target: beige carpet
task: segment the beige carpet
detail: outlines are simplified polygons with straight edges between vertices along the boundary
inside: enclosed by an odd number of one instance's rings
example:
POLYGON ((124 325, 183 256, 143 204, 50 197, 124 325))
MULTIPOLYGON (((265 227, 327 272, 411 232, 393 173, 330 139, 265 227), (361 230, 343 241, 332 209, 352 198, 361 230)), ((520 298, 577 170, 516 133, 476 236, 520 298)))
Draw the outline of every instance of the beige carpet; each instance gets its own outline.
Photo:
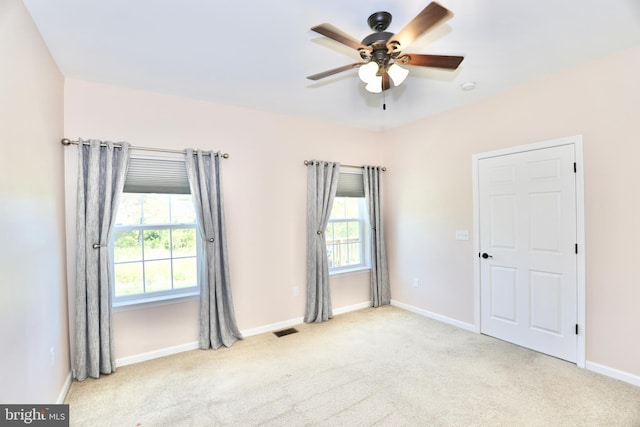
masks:
POLYGON ((70 405, 71 424, 79 426, 293 426, 315 425, 330 426, 640 426, 640 388, 578 368, 574 365, 481 335, 469 332, 390 306, 377 309, 368 309, 337 316, 325 324, 299 325, 298 333, 279 338, 270 333, 247 338, 226 349, 215 351, 196 350, 120 368, 114 374, 72 385, 66 400, 70 405))

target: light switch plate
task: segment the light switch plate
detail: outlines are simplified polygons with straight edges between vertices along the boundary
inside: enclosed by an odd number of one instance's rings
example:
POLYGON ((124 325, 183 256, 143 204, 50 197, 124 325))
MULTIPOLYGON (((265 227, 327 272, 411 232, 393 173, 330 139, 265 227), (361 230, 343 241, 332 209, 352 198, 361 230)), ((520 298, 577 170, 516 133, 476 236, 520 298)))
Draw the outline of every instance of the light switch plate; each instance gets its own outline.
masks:
POLYGON ((460 240, 467 241, 469 240, 469 231, 467 230, 456 230, 456 232, 455 236, 456 240, 460 240))

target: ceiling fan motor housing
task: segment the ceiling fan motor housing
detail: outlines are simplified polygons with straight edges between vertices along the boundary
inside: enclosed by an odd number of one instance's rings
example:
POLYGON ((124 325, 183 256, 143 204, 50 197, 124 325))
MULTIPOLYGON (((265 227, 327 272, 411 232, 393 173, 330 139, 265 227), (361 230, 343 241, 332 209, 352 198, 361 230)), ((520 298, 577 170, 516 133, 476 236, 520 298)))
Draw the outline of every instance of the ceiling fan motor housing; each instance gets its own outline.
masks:
POLYGON ((377 43, 382 44, 386 46, 387 41, 395 34, 388 32, 376 32, 369 35, 362 40, 362 44, 367 46, 371 46, 375 48, 373 45, 377 43))
POLYGON ((369 35, 362 40, 362 44, 371 48, 371 52, 365 51, 361 51, 361 57, 365 60, 375 61, 380 66, 386 68, 392 56, 387 43, 395 33, 385 31, 391 23, 392 16, 389 12, 382 11, 371 14, 367 21, 370 28, 376 32, 369 35))
POLYGON ((371 51, 361 51, 361 57, 366 60, 374 61, 382 66, 387 65, 392 56, 387 45, 388 40, 395 34, 383 31, 373 33, 363 39, 361 44, 371 47, 371 51))
POLYGON ((392 20, 392 15, 385 11, 381 11, 370 15, 367 21, 368 24, 371 29, 377 32, 381 32, 387 29, 390 24, 392 20))

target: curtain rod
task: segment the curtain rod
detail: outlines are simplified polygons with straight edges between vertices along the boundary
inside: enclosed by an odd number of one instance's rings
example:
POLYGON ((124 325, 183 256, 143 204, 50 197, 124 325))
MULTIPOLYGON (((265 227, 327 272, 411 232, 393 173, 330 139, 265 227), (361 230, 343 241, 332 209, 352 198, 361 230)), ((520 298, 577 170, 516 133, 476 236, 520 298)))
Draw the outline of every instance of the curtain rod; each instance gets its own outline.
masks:
MULTIPOLYGON (((341 166, 355 168, 364 168, 364 166, 350 165, 345 164, 341 164, 341 166)), ((304 165, 306 166, 310 166, 308 165, 312 164, 312 161, 304 160, 304 165)), ((387 170, 386 167, 381 167, 382 171, 386 171, 387 170)))
MULTIPOLYGON (((186 150, 178 150, 168 149, 154 148, 135 146, 130 146, 130 149, 148 151, 169 153, 182 154, 186 154, 186 150)), ((61 143, 66 146, 71 145, 79 145, 81 141, 75 140, 73 141, 67 138, 61 139, 61 143)), ((230 157, 228 153, 223 153, 225 154, 221 154, 221 157, 226 159, 230 157)), ((118 144, 114 144, 115 147, 122 147, 118 144)), ((88 145, 88 142, 83 142, 84 145, 88 145)), ((100 145, 105 146, 105 144, 103 143, 100 145)))

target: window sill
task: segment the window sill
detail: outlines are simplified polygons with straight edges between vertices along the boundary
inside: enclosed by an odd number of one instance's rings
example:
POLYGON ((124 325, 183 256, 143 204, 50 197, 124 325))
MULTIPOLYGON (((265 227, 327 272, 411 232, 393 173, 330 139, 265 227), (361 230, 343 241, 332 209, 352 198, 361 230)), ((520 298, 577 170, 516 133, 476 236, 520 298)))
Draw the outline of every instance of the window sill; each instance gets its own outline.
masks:
POLYGON ((200 294, 199 291, 192 291, 183 293, 140 298, 116 302, 112 303, 113 312, 130 311, 178 303, 199 299, 200 294))
POLYGON ((330 277, 341 276, 345 276, 349 275, 358 274, 371 271, 371 267, 365 266, 360 266, 358 267, 350 268, 331 271, 329 273, 330 277))

